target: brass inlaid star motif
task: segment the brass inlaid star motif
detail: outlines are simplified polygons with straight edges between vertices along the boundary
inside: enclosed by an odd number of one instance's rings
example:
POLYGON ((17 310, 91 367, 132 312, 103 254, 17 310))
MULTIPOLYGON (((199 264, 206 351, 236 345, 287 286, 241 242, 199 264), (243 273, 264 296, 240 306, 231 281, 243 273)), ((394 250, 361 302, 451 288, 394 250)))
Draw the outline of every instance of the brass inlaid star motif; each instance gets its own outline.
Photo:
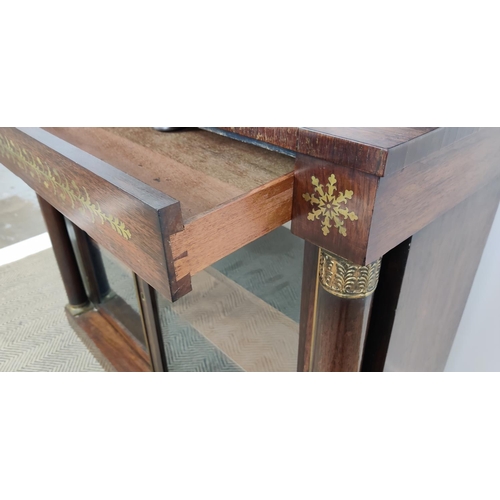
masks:
POLYGON ((334 228, 338 228, 340 235, 346 236, 346 229, 343 222, 347 219, 353 221, 358 220, 358 216, 347 208, 347 200, 352 199, 353 191, 346 189, 344 193, 340 192, 335 197, 334 193, 337 189, 336 185, 337 181, 335 175, 332 173, 328 179, 328 183, 325 190, 323 185, 319 183, 319 179, 314 176, 310 177, 314 187, 315 186, 313 195, 308 193, 302 195, 304 199, 312 205, 311 211, 306 218, 311 221, 322 219, 322 231, 325 236, 329 233, 332 227, 331 222, 332 220, 335 224, 334 228), (317 193, 317 197, 314 193, 317 193))

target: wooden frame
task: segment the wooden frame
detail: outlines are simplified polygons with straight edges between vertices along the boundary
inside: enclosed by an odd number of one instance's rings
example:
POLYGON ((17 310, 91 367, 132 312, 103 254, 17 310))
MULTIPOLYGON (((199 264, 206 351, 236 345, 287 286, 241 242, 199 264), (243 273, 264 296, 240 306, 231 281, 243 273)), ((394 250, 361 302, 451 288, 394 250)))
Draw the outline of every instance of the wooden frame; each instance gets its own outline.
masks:
MULTIPOLYGON (((137 285, 144 298, 142 302, 143 319, 154 370, 167 370, 152 287, 174 302, 191 290, 191 277, 228 254, 292 219, 292 232, 306 241, 301 312, 299 370, 441 369, 461 314, 460 306, 467 296, 500 196, 500 129, 467 128, 244 128, 232 127, 163 135, 150 129, 0 129, 0 160, 37 191, 47 212, 55 209, 126 264, 137 276, 137 285), (447 334, 431 363, 420 356, 406 357, 400 321, 411 314, 408 304, 424 304, 429 296, 450 309, 439 329, 447 334), (435 290, 422 295, 414 269, 431 268, 437 261, 441 267, 427 278, 441 276, 435 290), (459 287, 451 271, 443 272, 453 260, 467 272, 459 287), (450 283, 458 291, 450 303, 441 298, 439 287, 449 290, 450 283), (372 271, 381 258, 380 283, 377 290, 372 271), (438 254, 430 264, 426 248, 435 248, 438 254), (458 249, 446 247, 447 239, 460 241, 458 249)), ((95 279, 89 294, 97 297, 99 287, 95 279)), ((432 316, 425 321, 442 321, 432 316)), ((422 347, 410 347, 415 354, 422 347)))

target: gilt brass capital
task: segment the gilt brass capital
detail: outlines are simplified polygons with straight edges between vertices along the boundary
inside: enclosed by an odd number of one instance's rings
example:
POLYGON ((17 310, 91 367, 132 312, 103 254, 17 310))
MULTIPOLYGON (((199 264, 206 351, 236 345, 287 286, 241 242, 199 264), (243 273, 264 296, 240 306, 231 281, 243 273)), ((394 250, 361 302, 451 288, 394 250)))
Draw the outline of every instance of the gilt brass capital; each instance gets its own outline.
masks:
POLYGON ((322 287, 328 292, 338 297, 351 299, 364 298, 372 294, 376 288, 378 282, 381 264, 381 259, 365 266, 357 265, 341 257, 320 248, 319 280, 322 287))

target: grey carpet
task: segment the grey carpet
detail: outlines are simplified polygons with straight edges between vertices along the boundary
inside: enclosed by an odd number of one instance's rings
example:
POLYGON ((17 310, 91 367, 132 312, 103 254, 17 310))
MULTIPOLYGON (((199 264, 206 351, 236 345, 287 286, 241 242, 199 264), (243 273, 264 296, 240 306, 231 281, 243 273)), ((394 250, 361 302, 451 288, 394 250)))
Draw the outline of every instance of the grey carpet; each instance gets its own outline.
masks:
POLYGON ((221 260, 212 266, 220 272, 266 302, 273 307, 295 321, 299 322, 302 273, 302 265, 304 246, 303 240, 295 236, 286 228, 280 227, 221 260))
POLYGON ((237 372, 243 370, 219 349, 211 343, 187 321, 182 318, 172 310, 170 306, 165 302, 161 309, 160 316, 162 328, 167 355, 167 365, 170 372, 237 372))
POLYGON ((36 371, 65 372, 102 372, 104 369, 86 347, 69 325, 64 310, 67 299, 52 251, 49 249, 8 265, 0 266, 0 372, 11 371, 31 372, 36 371))

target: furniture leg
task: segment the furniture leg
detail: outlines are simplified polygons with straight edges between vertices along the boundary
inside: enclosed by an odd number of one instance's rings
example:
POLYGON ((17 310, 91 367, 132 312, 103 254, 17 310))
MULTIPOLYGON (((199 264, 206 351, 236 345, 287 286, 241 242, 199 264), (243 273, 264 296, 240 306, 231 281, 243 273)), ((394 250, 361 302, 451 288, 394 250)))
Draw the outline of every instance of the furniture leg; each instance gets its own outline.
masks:
POLYGON ((72 224, 78 250, 82 260, 84 271, 86 275, 89 288, 89 297, 94 304, 101 302, 110 292, 110 288, 103 262, 101 253, 95 242, 94 244, 87 233, 74 224, 72 224))
POLYGON ((71 314, 75 315, 83 312, 88 309, 89 303, 77 262, 66 227, 64 216, 41 197, 37 195, 42 214, 44 218, 51 241, 53 249, 62 279, 68 298, 69 304, 67 308, 71 314))
POLYGON ((363 346, 371 305, 371 295, 376 287, 380 268, 380 260, 366 266, 359 266, 312 244, 306 241, 305 245, 298 366, 298 371, 359 371, 363 346))

